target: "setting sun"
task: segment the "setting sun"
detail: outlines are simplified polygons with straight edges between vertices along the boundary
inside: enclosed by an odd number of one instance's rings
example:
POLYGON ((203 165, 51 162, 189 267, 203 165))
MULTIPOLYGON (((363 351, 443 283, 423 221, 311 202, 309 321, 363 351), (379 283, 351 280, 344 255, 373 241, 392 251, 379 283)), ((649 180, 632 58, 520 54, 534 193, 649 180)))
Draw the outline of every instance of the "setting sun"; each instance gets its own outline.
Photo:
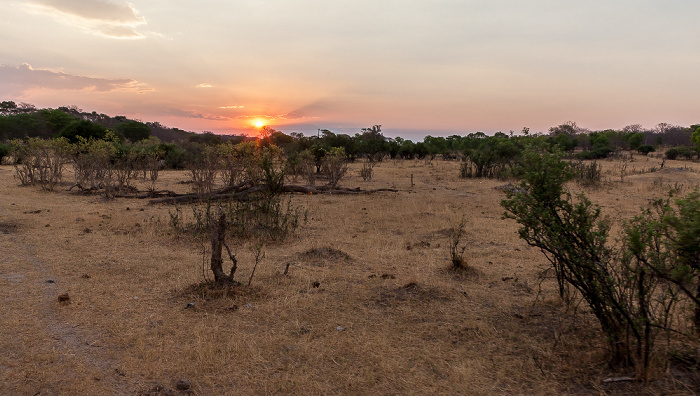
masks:
POLYGON ((256 120, 254 123, 254 124, 256 128, 260 128, 264 126, 264 122, 261 120, 256 120))

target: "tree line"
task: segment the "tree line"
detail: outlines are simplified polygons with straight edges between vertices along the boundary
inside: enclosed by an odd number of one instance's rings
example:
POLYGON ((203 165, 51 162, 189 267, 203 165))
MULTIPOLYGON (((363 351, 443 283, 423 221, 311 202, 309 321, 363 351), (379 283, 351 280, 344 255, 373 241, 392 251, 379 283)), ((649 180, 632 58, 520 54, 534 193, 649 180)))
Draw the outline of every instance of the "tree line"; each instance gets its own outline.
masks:
MULTIPOLYGON (((372 162, 385 159, 457 159, 470 162, 472 176, 487 176, 495 169, 507 167, 520 155, 527 144, 545 144, 551 147, 557 146, 563 151, 580 159, 599 159, 621 150, 635 150, 643 154, 653 152, 662 146, 666 147, 665 155, 670 159, 684 158, 691 159, 697 156, 700 149, 700 123, 684 127, 662 123, 651 129, 645 129, 640 125, 630 125, 620 130, 608 129, 594 132, 580 127, 571 121, 548 129, 548 133, 532 133, 526 128, 517 134, 512 131, 508 133, 498 132, 491 136, 481 132, 443 137, 425 136, 421 142, 399 137, 389 138, 384 136, 380 125, 373 125, 353 135, 336 133, 326 129, 320 130, 318 136, 305 136, 300 133, 284 133, 265 126, 261 132, 264 140, 282 149, 293 165, 301 157, 312 156, 319 172, 325 155, 341 147, 347 161, 353 161, 359 158, 365 158, 372 162)), ((255 139, 239 135, 217 135, 210 132, 199 134, 165 126, 157 122, 143 122, 120 116, 113 117, 95 112, 85 112, 75 106, 60 107, 56 109, 38 109, 29 104, 4 101, 0 103, 0 158, 8 153, 10 140, 33 137, 49 139, 64 137, 74 144, 80 136, 85 139, 104 139, 110 132, 121 142, 140 142, 154 137, 158 139, 166 166, 173 168, 184 168, 188 160, 192 160, 201 154, 205 147, 219 145, 226 142, 238 143, 255 139)))

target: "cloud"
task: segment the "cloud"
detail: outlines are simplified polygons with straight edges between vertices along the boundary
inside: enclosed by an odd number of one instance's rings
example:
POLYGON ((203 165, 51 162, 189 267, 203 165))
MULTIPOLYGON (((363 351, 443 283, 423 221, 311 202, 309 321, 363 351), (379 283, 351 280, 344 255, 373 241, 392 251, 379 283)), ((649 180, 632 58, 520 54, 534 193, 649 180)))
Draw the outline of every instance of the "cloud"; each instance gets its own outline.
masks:
POLYGON ((279 115, 279 118, 286 119, 299 119, 304 118, 303 116, 296 112, 289 112, 289 113, 281 115, 279 115))
POLYGON ((206 83, 202 83, 195 86, 197 88, 210 88, 213 86, 210 84, 206 83))
POLYGON ((198 112, 176 108, 166 108, 161 111, 164 115, 184 118, 195 119, 207 120, 220 121, 227 121, 231 118, 210 114, 203 114, 198 112))
POLYGON ((31 65, 24 63, 23 65, 16 67, 4 65, 0 66, 0 91, 17 94, 33 88, 60 90, 85 90, 99 92, 122 91, 127 91, 142 92, 152 90, 132 79, 109 79, 79 76, 43 69, 34 69, 31 65))
POLYGON ((273 120, 277 118, 276 117, 271 115, 260 114, 262 115, 241 115, 236 117, 236 119, 255 119, 257 118, 262 119, 273 120))
POLYGON ((139 39, 146 38, 143 34, 138 32, 136 28, 147 23, 145 18, 139 15, 137 10, 128 3, 124 2, 117 3, 104 0, 31 0, 30 4, 36 9, 58 19, 63 22, 85 29, 93 33, 106 37, 118 39, 139 39))
POLYGON ((230 105, 228 106, 221 106, 218 108, 223 109, 242 109, 246 107, 242 105, 230 105))

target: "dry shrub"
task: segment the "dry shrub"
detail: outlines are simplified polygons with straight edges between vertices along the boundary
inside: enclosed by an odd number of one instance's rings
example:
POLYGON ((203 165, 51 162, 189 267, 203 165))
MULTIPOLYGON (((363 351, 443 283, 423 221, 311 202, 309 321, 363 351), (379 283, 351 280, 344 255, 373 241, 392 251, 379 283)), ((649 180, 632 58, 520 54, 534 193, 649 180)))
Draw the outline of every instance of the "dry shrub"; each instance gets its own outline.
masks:
POLYGON ((59 138, 51 140, 46 140, 38 138, 30 138, 25 141, 15 140, 12 143, 15 160, 15 178, 19 180, 22 185, 40 185, 42 189, 49 190, 53 190, 62 179, 64 167, 67 162, 70 151, 70 144, 66 138, 59 138))

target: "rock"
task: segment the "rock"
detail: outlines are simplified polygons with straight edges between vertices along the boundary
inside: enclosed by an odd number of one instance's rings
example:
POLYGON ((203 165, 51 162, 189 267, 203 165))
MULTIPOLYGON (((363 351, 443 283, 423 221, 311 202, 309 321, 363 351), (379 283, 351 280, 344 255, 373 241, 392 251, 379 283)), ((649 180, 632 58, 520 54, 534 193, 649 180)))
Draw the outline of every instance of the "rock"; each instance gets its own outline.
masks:
POLYGON ((55 283, 55 280, 51 279, 48 279, 47 281, 46 279, 46 283, 52 284, 55 283))
POLYGON ((184 391, 190 389, 191 385, 190 381, 188 379, 184 378, 183 378, 179 380, 178 379, 176 386, 177 389, 180 390, 184 391))
POLYGON ((65 293, 58 296, 58 302, 61 303, 70 303, 70 297, 68 293, 65 293))
POLYGON ((195 304, 194 302, 189 302, 191 303, 187 303, 184 308, 186 309, 193 308, 194 308, 195 304))
POLYGON ((337 326, 336 329, 338 331, 345 331, 345 328, 341 326, 337 326))
POLYGON ((314 281, 312 284, 313 288, 319 288, 320 286, 320 282, 318 281, 314 281))

